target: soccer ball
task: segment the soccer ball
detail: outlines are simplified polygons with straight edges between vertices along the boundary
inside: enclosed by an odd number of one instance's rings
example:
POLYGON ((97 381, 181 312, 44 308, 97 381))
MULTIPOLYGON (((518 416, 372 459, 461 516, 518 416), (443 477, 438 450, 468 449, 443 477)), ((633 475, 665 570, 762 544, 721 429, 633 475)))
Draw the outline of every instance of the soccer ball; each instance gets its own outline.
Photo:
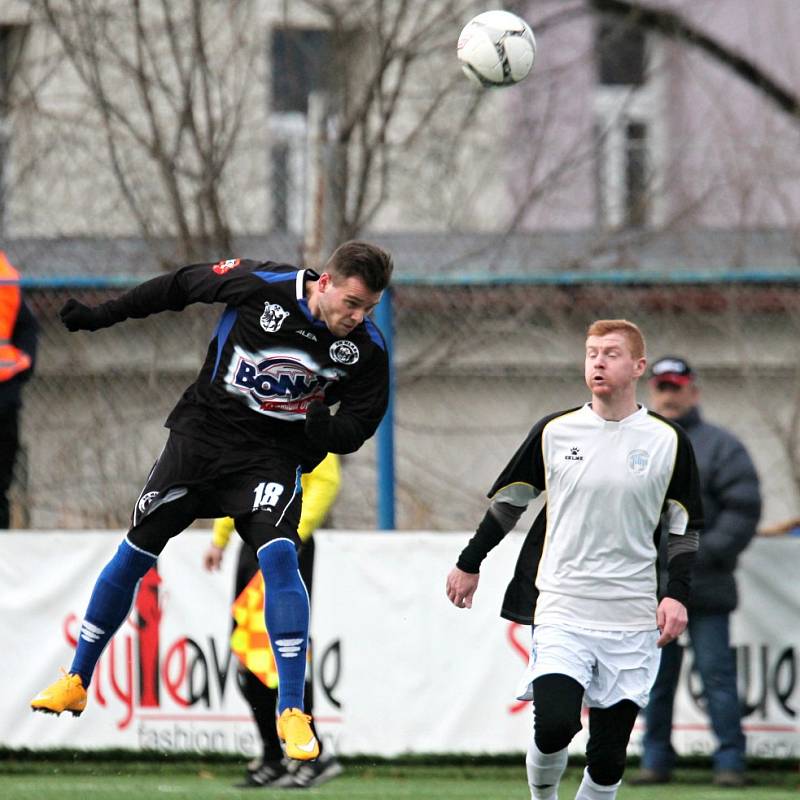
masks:
POLYGON ((516 84, 528 75, 533 65, 536 52, 536 42, 532 31, 525 21, 513 13, 501 10, 483 12, 470 20, 462 30, 457 43, 457 54, 463 71, 471 81, 485 87, 498 87, 516 84))

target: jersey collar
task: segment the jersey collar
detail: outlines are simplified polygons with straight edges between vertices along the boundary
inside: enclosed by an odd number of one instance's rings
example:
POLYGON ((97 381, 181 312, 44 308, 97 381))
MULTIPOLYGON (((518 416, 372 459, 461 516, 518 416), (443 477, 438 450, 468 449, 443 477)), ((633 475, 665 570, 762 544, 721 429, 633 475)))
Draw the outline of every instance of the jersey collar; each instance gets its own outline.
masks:
POLYGON ((590 401, 584 404, 583 409, 584 413, 594 420, 597 423, 609 428, 627 427, 629 425, 633 424, 647 414, 647 409, 639 403, 636 411, 621 420, 606 420, 600 416, 593 410, 590 401))
POLYGON ((315 328, 326 327, 324 322, 315 318, 310 310, 305 294, 305 280, 319 280, 319 274, 311 268, 306 268, 298 271, 296 279, 296 298, 298 305, 306 318, 315 328))

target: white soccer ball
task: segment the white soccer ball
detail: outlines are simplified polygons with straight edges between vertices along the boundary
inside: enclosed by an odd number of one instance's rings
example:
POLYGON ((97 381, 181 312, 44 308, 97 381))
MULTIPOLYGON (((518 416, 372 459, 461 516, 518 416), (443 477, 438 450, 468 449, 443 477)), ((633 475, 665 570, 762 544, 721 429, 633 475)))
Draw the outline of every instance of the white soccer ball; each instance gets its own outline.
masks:
POLYGON ((532 69, 536 52, 536 43, 533 32, 524 20, 512 13, 501 10, 483 12, 470 20, 462 30, 457 43, 457 54, 463 71, 472 82, 487 87, 498 87, 516 84, 527 76, 532 69))

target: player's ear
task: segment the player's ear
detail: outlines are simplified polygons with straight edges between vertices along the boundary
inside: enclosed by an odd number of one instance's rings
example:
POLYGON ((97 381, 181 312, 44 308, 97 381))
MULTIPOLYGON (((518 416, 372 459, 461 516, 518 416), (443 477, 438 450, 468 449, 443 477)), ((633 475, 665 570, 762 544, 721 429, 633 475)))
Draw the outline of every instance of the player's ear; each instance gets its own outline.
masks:
POLYGON ((332 278, 329 272, 322 272, 318 280, 318 291, 325 292, 332 283, 332 278))

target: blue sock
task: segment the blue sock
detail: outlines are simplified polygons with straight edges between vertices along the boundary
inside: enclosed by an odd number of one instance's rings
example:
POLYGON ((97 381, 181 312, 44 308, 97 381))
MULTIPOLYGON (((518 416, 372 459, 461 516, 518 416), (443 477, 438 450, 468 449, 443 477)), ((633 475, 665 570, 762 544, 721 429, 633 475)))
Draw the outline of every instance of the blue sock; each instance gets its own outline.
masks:
POLYGON ((288 708, 305 709, 303 704, 309 619, 309 603, 307 590, 299 572, 297 555, 294 543, 287 539, 276 539, 258 549, 258 558, 265 583, 265 620, 278 671, 279 689, 278 713, 288 708))
POLYGON ((126 618, 131 608, 138 583, 145 574, 156 562, 156 557, 131 545, 126 539, 121 542, 116 553, 100 573, 91 596, 82 625, 70 673, 80 675, 84 687, 88 687, 96 664, 108 642, 126 618))

